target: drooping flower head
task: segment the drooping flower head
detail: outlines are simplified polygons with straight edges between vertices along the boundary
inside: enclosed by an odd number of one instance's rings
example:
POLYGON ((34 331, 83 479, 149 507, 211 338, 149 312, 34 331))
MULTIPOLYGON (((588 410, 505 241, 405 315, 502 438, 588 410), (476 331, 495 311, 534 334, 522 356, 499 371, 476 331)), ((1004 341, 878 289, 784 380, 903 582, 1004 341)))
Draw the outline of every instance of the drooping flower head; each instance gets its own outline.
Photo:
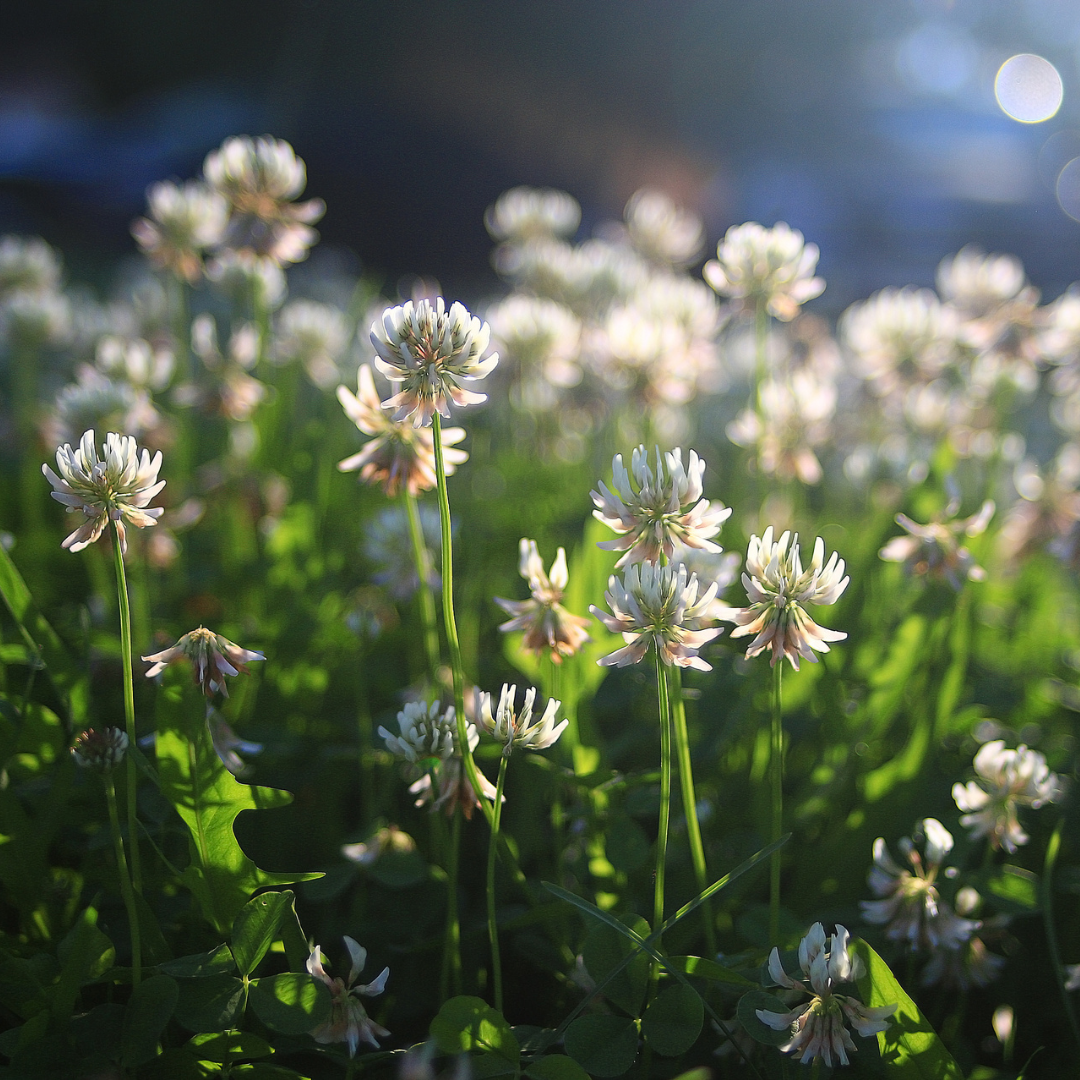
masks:
POLYGON ((805 981, 790 977, 784 970, 777 948, 773 948, 767 968, 774 983, 786 989, 811 995, 811 1001, 783 1014, 757 1009, 756 1016, 774 1030, 790 1030, 791 1040, 778 1048, 783 1052, 801 1055, 800 1061, 805 1064, 820 1057, 830 1069, 835 1064, 851 1064, 847 1054, 857 1050, 847 1026, 864 1038, 886 1030, 889 1019, 897 1009, 897 1003, 876 1007, 868 1007, 852 997, 834 992, 837 985, 854 981, 859 975, 848 948, 849 932, 839 924, 831 938, 826 936, 821 923, 815 923, 799 945, 799 961, 805 981))
POLYGON ((106 727, 99 729, 89 728, 80 733, 71 748, 72 757, 80 767, 92 769, 103 772, 116 766, 122 761, 129 745, 128 735, 121 729, 116 727, 106 727))
POLYGON ((834 603, 848 586, 849 578, 844 575, 845 563, 835 551, 824 566, 824 544, 820 537, 816 539, 813 557, 809 566, 804 570, 801 561, 798 535, 785 531, 778 541, 774 541, 771 525, 760 538, 754 535, 750 539, 745 571, 741 577, 751 604, 735 611, 733 620, 739 625, 731 634, 732 638, 757 635, 747 648, 747 657, 755 657, 767 648, 771 650, 771 667, 786 656, 797 671, 800 657, 817 663, 815 651, 829 652, 829 642, 844 640, 848 634, 819 626, 807 613, 806 604, 827 605, 834 603))
POLYGON ((415 426, 427 426, 436 410, 444 418, 450 418, 448 399, 460 408, 486 400, 486 396, 461 388, 460 381, 476 381, 488 375, 498 363, 498 354, 481 359, 488 346, 490 331, 488 324, 471 315, 462 303, 456 302, 447 310, 441 296, 433 304, 426 299, 387 309, 372 325, 370 339, 377 354, 375 365, 390 381, 402 384, 402 389, 381 407, 395 410, 393 420, 412 419, 415 426))
POLYGON ((662 455, 657 446, 655 472, 649 467, 646 449, 641 444, 632 452, 631 467, 636 490, 619 454, 613 458, 613 492, 600 480, 597 490, 590 492, 595 508, 593 516, 620 535, 618 540, 599 543, 600 548, 625 552, 615 565, 620 568, 627 564, 659 562, 662 554, 668 561, 674 558, 677 545, 717 553, 723 549, 710 541, 733 511, 721 504, 714 506, 702 497, 705 462, 691 449, 688 466, 683 466, 681 449, 677 448, 662 455))
MULTIPOLYGON (((358 371, 358 391, 355 396, 344 386, 338 386, 337 396, 346 414, 363 433, 374 437, 359 452, 341 461, 337 467, 343 472, 359 470, 361 479, 368 483, 381 484, 388 498, 394 498, 403 487, 413 496, 437 486, 433 431, 391 419, 386 413, 375 386, 371 368, 362 364, 358 371)), ((465 438, 465 429, 458 427, 441 428, 445 473, 449 475, 468 458, 468 452, 455 446, 465 438)))
POLYGON ((480 727, 498 741, 504 743, 503 754, 508 758, 516 745, 531 750, 546 749, 555 743, 569 723, 566 718, 556 725, 555 717, 561 706, 561 701, 550 699, 541 718, 533 723, 533 707, 536 691, 532 686, 526 691, 522 709, 515 714, 516 686, 503 683, 496 712, 492 715, 491 694, 477 691, 477 721, 480 727))
POLYGON ((246 663, 265 660, 264 654, 258 651, 245 649, 221 635, 200 627, 182 636, 176 644, 160 652, 141 657, 154 665, 145 673, 148 678, 155 677, 169 665, 184 658, 192 662, 195 681, 208 698, 220 691, 227 698, 228 692, 224 677, 246 673, 246 663))
POLYGON ((369 984, 357 984, 357 980, 366 963, 367 951, 348 935, 344 939, 352 963, 347 980, 329 975, 323 967, 319 946, 314 947, 306 963, 308 973, 325 984, 331 992, 331 1018, 311 1031, 311 1036, 320 1044, 347 1042, 350 1056, 354 1056, 361 1040, 378 1049, 378 1039, 389 1036, 390 1032, 371 1020, 359 999, 360 996, 376 996, 383 993, 389 973, 388 966, 369 984))
POLYGON ((612 615, 593 605, 589 609, 612 633, 621 633, 627 645, 598 660, 599 665, 621 667, 640 662, 644 657, 650 645, 654 645, 665 664, 711 671, 711 666, 699 657, 697 650, 722 632, 720 628, 704 628, 704 624, 713 620, 709 612, 717 591, 715 581, 699 598, 697 577, 683 563, 662 565, 647 562, 627 567, 622 582, 614 575, 610 577, 605 597, 612 615))
POLYGON ((1064 793, 1064 783, 1058 775, 1050 771, 1044 755, 1023 745, 1007 750, 1003 740, 994 740, 984 744, 977 753, 973 764, 978 778, 965 784, 955 783, 951 792, 958 808, 965 812, 960 824, 971 829, 972 838, 987 837, 993 849, 1003 848, 1011 854, 1028 842, 1029 836, 1020 825, 1017 811, 1020 806, 1038 808, 1047 803, 1054 803, 1064 793))
MULTIPOLYGON (((959 545, 958 538, 962 534, 972 539, 984 533, 996 507, 992 500, 986 500, 976 514, 966 519, 933 521, 923 526, 901 513, 895 519, 909 535, 894 537, 878 553, 882 560, 903 563, 909 573, 946 579, 955 591, 961 591, 963 578, 975 581, 986 580, 986 571, 977 564, 968 549, 959 545)), ((951 500, 946 510, 945 518, 952 517, 958 507, 958 500, 951 500)))
POLYGON ((573 655, 589 638, 587 631, 588 619, 570 613, 561 604, 568 581, 565 550, 560 546, 549 573, 545 573, 535 540, 522 538, 519 545, 519 573, 529 583, 531 598, 525 601, 514 601, 495 597, 495 602, 513 617, 498 628, 504 632, 524 630, 523 646, 539 656, 546 652, 554 664, 561 663, 563 657, 573 655))
POLYGON ((86 520, 62 542, 62 548, 77 552, 98 540, 109 522, 114 522, 123 554, 127 549, 125 524, 141 528, 154 525, 163 512, 163 508, 148 508, 147 504, 166 484, 156 479, 163 459, 159 450, 152 459, 145 448, 140 454, 134 437, 109 432, 106 438, 103 457, 98 457, 94 430, 84 432, 77 451, 67 444, 57 449, 56 458, 59 476, 46 464, 41 468, 53 488, 52 497, 66 506, 68 513, 81 512, 86 520))
POLYGON ((203 268, 202 253, 222 241, 229 213, 229 206, 223 195, 201 181, 189 181, 182 186, 168 180, 151 185, 147 192, 148 216, 135 220, 130 229, 140 248, 156 266, 169 270, 178 278, 192 284, 200 278, 203 268))

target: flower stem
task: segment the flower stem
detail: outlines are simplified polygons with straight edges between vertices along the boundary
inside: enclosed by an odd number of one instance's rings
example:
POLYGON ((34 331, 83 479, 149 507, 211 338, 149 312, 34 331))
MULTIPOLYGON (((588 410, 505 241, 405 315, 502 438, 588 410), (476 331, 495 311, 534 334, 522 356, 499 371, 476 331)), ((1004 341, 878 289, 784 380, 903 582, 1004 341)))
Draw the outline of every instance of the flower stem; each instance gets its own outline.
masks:
POLYGON ((1073 1007, 1069 992, 1065 988, 1066 977, 1054 923, 1052 897, 1052 877, 1061 841, 1061 835, 1064 819, 1060 819, 1048 843, 1044 863, 1044 871, 1040 887, 1041 895, 1041 905, 1048 944, 1056 982, 1061 994, 1066 1015, 1071 1029, 1078 1046, 1080 1046, 1080 1025, 1073 1007))
POLYGON ((419 581, 418 598, 423 626, 425 650, 429 673, 433 680, 437 680, 440 657, 436 612, 430 584, 430 553, 425 545, 416 499, 405 487, 401 493, 406 512, 414 562, 419 581))
POLYGON ((493 994, 494 1007, 499 1013, 503 1013, 503 1003, 501 961, 496 918, 495 889, 495 869, 505 778, 509 757, 504 753, 500 758, 491 835, 488 850, 486 888, 487 898, 488 932, 491 953, 493 994))
POLYGON ((755 310, 755 362, 754 383, 752 401, 753 410, 760 415, 761 407, 760 393, 767 376, 767 355, 768 313, 764 301, 759 301, 755 310))
MULTIPOLYGON (((111 769, 105 769, 104 777, 111 831, 113 835, 115 855, 117 862, 121 893, 128 916, 132 956, 132 984, 137 987, 141 980, 141 936, 136 904, 120 829, 114 782, 111 769)), ((130 755, 126 755, 127 760, 131 760, 130 755)))
POLYGON ((463 813, 459 808, 455 810, 451 830, 450 847, 448 863, 448 905, 446 931, 447 935, 447 949, 449 953, 451 985, 455 995, 460 995, 462 988, 462 969, 460 943, 460 922, 458 908, 458 890, 459 862, 463 813))
MULTIPOLYGON (((670 812, 671 778, 671 752, 670 707, 667 678, 663 662, 658 650, 654 650, 656 654, 656 666, 661 743, 661 784, 654 892, 653 933, 657 935, 664 921, 666 853, 670 812)), ((654 998, 659 984, 660 966, 654 962, 651 974, 650 999, 654 998)), ((655 943, 658 950, 661 946, 658 936, 655 943)))
MULTIPOLYGON (((781 657, 773 668, 770 769, 772 813, 770 843, 779 840, 782 830, 783 794, 782 790, 783 752, 782 691, 783 658, 781 657)), ((770 860, 769 940, 775 944, 779 941, 780 882, 781 868, 780 849, 772 853, 770 860)))
MULTIPOLYGON (((689 741, 681 681, 681 669, 674 665, 669 669, 671 703, 676 752, 678 760, 681 793, 698 893, 705 890, 709 883, 706 860, 698 817, 689 741)), ((702 906, 705 926, 706 946, 710 957, 716 952, 715 935, 711 905, 707 899, 702 906)))

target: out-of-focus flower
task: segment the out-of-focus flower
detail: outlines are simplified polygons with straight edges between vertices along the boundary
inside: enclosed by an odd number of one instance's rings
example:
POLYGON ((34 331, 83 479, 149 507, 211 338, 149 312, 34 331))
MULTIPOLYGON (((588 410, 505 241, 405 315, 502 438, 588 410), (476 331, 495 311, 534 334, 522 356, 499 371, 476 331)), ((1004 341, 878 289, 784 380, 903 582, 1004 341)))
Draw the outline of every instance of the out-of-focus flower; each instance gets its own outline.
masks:
POLYGON ((739 625, 731 634, 732 638, 757 634, 747 648, 746 657, 755 657, 767 648, 771 650, 771 667, 786 656, 796 671, 799 667, 799 657, 817 663, 815 651, 829 652, 829 643, 846 639, 847 634, 819 626, 808 614, 805 604, 832 605, 850 583, 844 574, 845 564, 835 551, 825 564, 822 538, 816 538, 811 564, 803 571, 798 536, 785 531, 777 542, 773 542, 773 530, 770 525, 761 537, 751 536, 742 580, 750 602, 748 607, 736 609, 733 620, 739 625))
POLYGON ((1000 974, 1006 963, 1005 958, 989 952, 981 937, 974 935, 954 949, 939 949, 932 954, 919 980, 922 984, 928 986, 940 985, 965 991, 973 987, 986 987, 1000 974))
POLYGON ((622 582, 614 575, 609 578, 605 599, 611 611, 610 615, 594 605, 589 609, 612 633, 621 633, 627 645, 598 660, 599 665, 621 667, 640 662, 651 644, 665 664, 711 671, 711 666, 698 656, 699 649, 722 632, 720 628, 704 628, 703 624, 711 620, 709 610, 716 594, 716 583, 711 584, 699 598, 699 581, 682 563, 662 565, 646 562, 627 566, 622 582))
POLYGON ((182 659, 188 659, 192 664, 195 681, 208 699, 218 692, 228 698, 225 676, 236 676, 247 671, 246 664, 266 659, 262 652, 242 648, 223 636, 201 626, 182 636, 176 644, 157 653, 143 656, 142 660, 152 664, 145 677, 153 678, 163 671, 165 667, 182 659))
POLYGON ((272 356, 280 362, 300 362, 313 383, 321 389, 326 390, 336 386, 340 378, 338 362, 349 341, 349 322, 340 310, 330 305, 308 300, 297 300, 289 303, 282 310, 277 321, 277 331, 272 356))
POLYGON ((41 468, 53 488, 52 497, 66 506, 68 513, 82 512, 86 521, 63 541, 62 548, 76 552, 97 541, 110 521, 114 522, 123 555, 127 549, 125 524, 141 528, 154 525, 164 508, 148 508, 149 502, 166 484, 156 479, 163 458, 159 450, 152 460, 148 451, 143 449, 140 457, 135 438, 114 433, 107 434, 103 458, 98 457, 94 430, 85 431, 76 451, 68 443, 57 450, 56 458, 59 476, 46 464, 41 468))
POLYGON ((357 980, 366 963, 367 951, 348 935, 344 939, 352 963, 347 980, 330 976, 323 967, 320 950, 316 944, 306 963, 308 973, 325 984, 330 990, 332 1006, 331 1018, 312 1031, 311 1035, 319 1044, 348 1043, 350 1057, 355 1055, 359 1043, 363 1041, 374 1047, 379 1048, 378 1039, 388 1037, 390 1032, 371 1020, 359 999, 360 995, 372 997, 383 993, 389 973, 388 966, 369 984, 357 984, 357 980))
POLYGON ((229 207, 225 197, 201 181, 193 180, 181 186, 168 180, 153 184, 147 191, 148 217, 139 218, 131 225, 131 231, 140 248, 156 266, 169 270, 182 280, 194 284, 202 274, 202 252, 221 243, 229 215, 229 207))
POLYGON ((570 613, 561 604, 568 581, 568 573, 564 548, 559 547, 549 574, 545 573, 535 540, 522 538, 519 545, 519 573, 529 583, 531 598, 525 601, 513 601, 496 597, 495 602, 513 617, 498 628, 504 632, 524 630, 523 647, 540 655, 546 652, 554 664, 561 663, 562 657, 575 654, 589 637, 587 632, 588 620, 570 613))
POLYGON ((1020 463, 1014 471, 1013 482, 1020 499, 1011 507, 1001 528, 998 539, 1003 556, 1007 562, 1017 561, 1045 547, 1068 565, 1077 567, 1080 555, 1080 447, 1074 441, 1063 445, 1045 478, 1031 460, 1020 463))
POLYGON ((522 242, 542 237, 571 236, 580 224, 581 211, 577 201, 567 193, 558 190, 517 187, 504 192, 485 213, 485 223, 491 236, 498 241, 522 242))
POLYGON ((122 761, 129 745, 128 735, 121 729, 116 727, 105 727, 101 729, 88 728, 79 734, 71 748, 72 755, 77 764, 82 767, 103 771, 113 768, 122 761))
POLYGON ((788 976, 784 969, 777 948, 772 949, 768 965, 769 973, 774 983, 786 989, 811 995, 811 1001, 782 1014, 758 1009, 755 1014, 765 1024, 775 1030, 790 1029, 791 1039, 779 1048, 782 1052, 800 1054, 802 1064, 820 1057, 830 1069, 835 1064, 850 1064, 848 1053, 857 1050, 846 1025, 864 1038, 886 1030, 889 1019, 897 1010, 897 1003, 876 1007, 868 1007, 852 997, 835 993, 835 986, 856 980, 858 972, 848 949, 849 932, 837 923, 835 933, 828 939, 821 923, 815 923, 799 944, 799 960, 805 982, 788 976))
POLYGON ((987 837, 993 849, 1003 848, 1011 854, 1028 841, 1029 837, 1020 826, 1017 812, 1020 805, 1036 808, 1056 801, 1064 793, 1064 785, 1060 777, 1049 769, 1044 755, 1022 744, 1014 750, 1005 748, 1004 740, 993 740, 980 747, 973 762, 977 779, 966 784, 954 783, 952 794, 958 808, 962 811, 961 824, 969 828, 974 839, 987 837))
POLYGON ((137 390, 127 381, 114 381, 90 365, 82 364, 76 371, 76 381, 59 390, 50 416, 44 421, 43 432, 47 442, 59 445, 70 442, 89 429, 111 429, 133 437, 139 436, 158 427, 162 419, 144 389, 137 390))
POLYGON ((56 250, 39 237, 25 237, 14 235, 0 236, 0 298, 12 292, 55 293, 60 285, 62 267, 60 257, 56 250))
POLYGON ((344 845, 341 850, 342 855, 348 860, 362 866, 368 867, 374 865, 384 853, 408 853, 416 850, 416 844, 413 838, 395 825, 391 825, 378 829, 367 841, 344 845))
MULTIPOLYGON (((394 498, 403 487, 413 496, 436 487, 437 483, 433 433, 431 429, 418 427, 393 419, 387 415, 375 386, 371 368, 362 364, 358 370, 358 391, 355 396, 344 386, 338 386, 337 396, 346 414, 363 433, 374 437, 358 452, 337 464, 340 471, 360 471, 360 478, 368 483, 380 484, 389 498, 394 498)), ((447 476, 468 459, 468 452, 455 446, 465 438, 465 429, 458 427, 441 428, 444 467, 447 476)))
POLYGON ((569 723, 568 718, 555 725, 555 717, 561 706, 561 701, 550 699, 540 719, 533 722, 533 707, 536 691, 532 686, 526 690, 522 709, 515 714, 516 685, 507 686, 504 682, 494 717, 491 706, 491 695, 485 692, 477 692, 476 712, 478 725, 496 740, 503 743, 503 755, 508 758, 516 746, 535 751, 549 748, 556 742, 569 723))
POLYGON ((105 334, 98 340, 95 350, 95 365, 98 370, 111 377, 126 379, 132 386, 157 391, 163 390, 169 385, 175 370, 175 356, 171 348, 153 344, 145 339, 124 337, 114 334, 105 334))
POLYGON ((723 549, 710 541, 733 511, 719 503, 716 507, 702 497, 702 479, 706 464, 692 449, 689 453, 689 465, 684 467, 679 447, 662 455, 656 447, 656 474, 649 468, 647 452, 642 444, 632 452, 631 468, 638 490, 633 487, 621 455, 615 455, 612 468, 614 493, 601 480, 590 494, 595 507, 594 516, 621 536, 618 540, 601 542, 600 548, 625 552, 615 565, 620 568, 627 564, 659 562, 661 555, 670 560, 675 557, 676 545, 716 553, 723 549))
POLYGON ((270 258, 258 255, 247 249, 238 251, 224 249, 211 259, 206 268, 206 275, 219 291, 241 310, 277 310, 287 295, 286 280, 280 266, 270 258))
POLYGON ((665 265, 682 267, 694 263, 700 253, 704 240, 704 227, 700 218, 681 209, 664 192, 646 188, 635 193, 627 203, 624 214, 627 233, 632 244, 645 257, 665 265))
POLYGON ((804 243, 804 235, 781 221, 770 229, 753 222, 729 228, 717 249, 717 259, 706 263, 702 274, 710 286, 722 295, 734 298, 752 312, 762 306, 776 318, 788 322, 796 316, 801 305, 824 292, 825 281, 814 274, 819 254, 817 245, 804 243))
POLYGON ((487 396, 463 389, 458 381, 478 381, 491 372, 498 363, 498 354, 480 359, 488 346, 491 328, 456 301, 447 311, 442 297, 438 297, 434 305, 426 299, 387 309, 372 325, 370 339, 377 354, 375 364, 379 371, 393 382, 402 384, 401 391, 384 403, 383 408, 396 410, 393 418, 400 421, 412 416, 415 427, 427 426, 434 412, 450 419, 448 399, 460 408, 485 401, 487 396))
POLYGON ((978 318, 989 314, 1019 296, 1025 285, 1025 273, 1020 260, 1013 256, 997 254, 987 255, 975 245, 967 245, 956 254, 942 260, 937 270, 936 279, 938 293, 966 316, 978 318))
MULTIPOLYGON (((910 535, 894 537, 878 552, 882 560, 903 563, 908 573, 943 578, 958 592, 962 587, 962 578, 977 581, 985 580, 986 571, 976 564, 968 549, 959 545, 958 538, 961 533, 972 539, 984 533, 996 507, 992 500, 986 500, 976 514, 966 519, 934 521, 924 525, 915 522, 902 513, 896 516, 897 523, 910 535)), ((946 507, 945 518, 951 518, 958 508, 958 502, 954 499, 946 507)))
POLYGON ((1080 964, 1065 965, 1066 974, 1065 989, 1071 991, 1080 989, 1080 964))
MULTIPOLYGON (((404 602, 411 598, 421 584, 413 554, 408 518, 403 507, 398 505, 385 508, 367 527, 363 548, 365 556, 377 567, 372 579, 375 583, 386 587, 393 599, 404 602)), ((425 585, 434 592, 438 590, 441 579, 437 569, 441 547, 441 531, 439 513, 435 507, 420 504, 418 508, 425 551, 426 573, 425 585)))
POLYGON ((867 880, 877 900, 859 902, 863 917, 868 922, 886 926, 885 935, 891 940, 905 943, 909 949, 933 952, 940 948, 958 949, 979 926, 979 922, 960 917, 940 895, 936 883, 945 857, 953 846, 953 837, 938 820, 929 817, 921 823, 923 855, 916 846, 916 840, 906 836, 898 843, 912 870, 903 869, 894 862, 882 838, 876 838, 873 848, 873 865, 867 880))
POLYGON ((408 702, 397 715, 399 734, 395 735, 382 726, 378 727, 378 733, 384 740, 389 751, 411 764, 424 766, 430 759, 442 760, 453 755, 457 732, 454 706, 443 711, 439 702, 435 700, 426 705, 419 702, 408 702))
POLYGON ((261 753, 263 749, 262 744, 244 740, 238 737, 223 716, 211 707, 207 708, 207 723, 215 751, 229 772, 236 776, 242 776, 248 768, 248 764, 239 755, 238 751, 245 754, 254 755, 261 753))
POLYGON ((0 339, 8 348, 32 350, 64 344, 68 340, 71 330, 71 309, 69 299, 62 293, 18 290, 5 295, 0 302, 0 339))
POLYGON ((512 294, 489 311, 488 319, 501 356, 517 363, 522 378, 521 405, 528 407, 551 407, 558 399, 558 389, 576 386, 582 379, 582 370, 578 362, 581 345, 581 322, 575 314, 563 305, 552 300, 519 294, 512 294))

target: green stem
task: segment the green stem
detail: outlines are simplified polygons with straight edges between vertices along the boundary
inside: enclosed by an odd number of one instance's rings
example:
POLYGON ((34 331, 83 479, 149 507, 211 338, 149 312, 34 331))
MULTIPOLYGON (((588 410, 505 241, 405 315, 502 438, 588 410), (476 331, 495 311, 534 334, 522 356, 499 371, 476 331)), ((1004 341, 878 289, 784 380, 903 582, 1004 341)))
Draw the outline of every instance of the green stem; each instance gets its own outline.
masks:
POLYGON ((1044 864, 1044 871, 1041 884, 1041 904, 1048 945, 1054 970, 1055 977, 1062 999, 1066 1015, 1076 1043, 1080 1047, 1080 1027, 1069 993, 1065 988, 1065 971, 1062 963, 1053 914, 1052 893, 1053 889, 1052 877, 1060 847, 1062 830, 1064 819, 1060 819, 1048 843, 1044 864))
POLYGON ((494 817, 488 851, 486 887, 487 897, 488 931, 491 953, 494 1008, 501 1014, 503 1011, 503 1003, 501 961, 496 916, 495 887, 495 874, 496 856, 501 818, 502 803, 508 759, 508 755, 504 752, 500 759, 494 807, 494 817))
POLYGON ((755 367, 752 406, 755 412, 760 414, 761 408, 760 393, 767 376, 767 355, 768 313, 764 302, 759 301, 755 310, 755 367))
MULTIPOLYGON (((664 922, 666 856, 670 811, 671 779, 671 752, 670 707, 667 679, 662 659, 658 650, 654 650, 656 667, 661 743, 661 785, 654 889, 653 932, 657 936, 664 922)), ((661 968, 655 962, 652 967, 650 986, 650 999, 656 996, 661 968)), ((655 942, 657 949, 662 948, 658 935, 655 942)))
MULTIPOLYGON (((111 769, 105 769, 104 777, 111 831, 113 835, 115 856, 117 861, 121 893, 128 914, 132 956, 132 984, 137 987, 141 980, 141 969, 142 963, 140 927, 132 884, 125 855, 118 814, 114 782, 111 769)), ((136 841, 131 837, 133 849, 136 841)), ((128 754, 127 760, 132 760, 128 754)))
POLYGON ((447 943, 450 956, 450 972, 452 989, 456 996, 462 992, 462 970, 460 940, 460 921, 458 909, 458 886, 461 833, 463 814, 459 808, 455 808, 451 831, 450 848, 448 864, 448 882, 447 943))
MULTIPOLYGON (((670 669, 670 693, 675 741, 684 814, 686 821, 692 860, 698 893, 704 892, 709 883, 706 860, 698 817, 690 748, 681 681, 681 668, 673 665, 670 669)), ((716 953, 715 932, 710 900, 701 905, 705 924, 706 945, 710 958, 716 953)))
MULTIPOLYGON (((772 814, 771 819, 770 842, 778 841, 782 832, 783 794, 782 788, 783 756, 782 691, 783 657, 777 660, 773 668, 770 765, 772 814)), ((779 942, 779 923, 781 858, 779 848, 770 856, 769 940, 774 944, 779 942)))
POLYGON ((188 286, 184 280, 174 275, 170 275, 170 289, 172 301, 172 329, 176 351, 177 367, 181 380, 192 380, 194 376, 190 343, 190 320, 188 298, 188 286))
POLYGON ((429 674, 437 684, 440 654, 435 604, 430 585, 430 554, 425 543, 416 499, 405 487, 401 495, 407 516, 414 563, 419 580, 418 597, 423 627, 425 648, 429 674))

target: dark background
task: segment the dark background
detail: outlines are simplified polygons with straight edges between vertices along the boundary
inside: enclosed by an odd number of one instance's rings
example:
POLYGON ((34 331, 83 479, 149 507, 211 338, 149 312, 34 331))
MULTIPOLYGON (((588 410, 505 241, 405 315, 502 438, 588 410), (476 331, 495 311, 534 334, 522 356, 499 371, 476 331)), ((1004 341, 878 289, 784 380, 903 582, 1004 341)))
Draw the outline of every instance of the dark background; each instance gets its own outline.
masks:
POLYGON ((1053 193, 1056 174, 1080 149, 1080 4, 1073 0, 536 0, 50 0, 38 4, 7 2, 0 13, 0 231, 38 232, 63 249, 74 276, 93 279, 135 246, 127 231, 152 180, 197 175, 204 155, 230 134, 271 134, 290 140, 309 166, 308 194, 327 200, 323 246, 345 250, 392 286, 402 275, 423 274, 464 299, 495 288, 482 212, 501 190, 516 183, 563 186, 583 202, 584 229, 619 213, 627 197, 642 184, 658 185, 705 216, 711 245, 735 222, 786 220, 820 246, 828 289, 816 307, 834 312, 884 284, 931 283, 938 260, 968 242, 1019 255, 1048 300, 1080 276, 1080 225, 1062 212, 1053 193), (1037 52, 1056 64, 1066 86, 1062 111, 1044 124, 1024 125, 1007 118, 993 100, 993 74, 1017 52, 1037 52))

